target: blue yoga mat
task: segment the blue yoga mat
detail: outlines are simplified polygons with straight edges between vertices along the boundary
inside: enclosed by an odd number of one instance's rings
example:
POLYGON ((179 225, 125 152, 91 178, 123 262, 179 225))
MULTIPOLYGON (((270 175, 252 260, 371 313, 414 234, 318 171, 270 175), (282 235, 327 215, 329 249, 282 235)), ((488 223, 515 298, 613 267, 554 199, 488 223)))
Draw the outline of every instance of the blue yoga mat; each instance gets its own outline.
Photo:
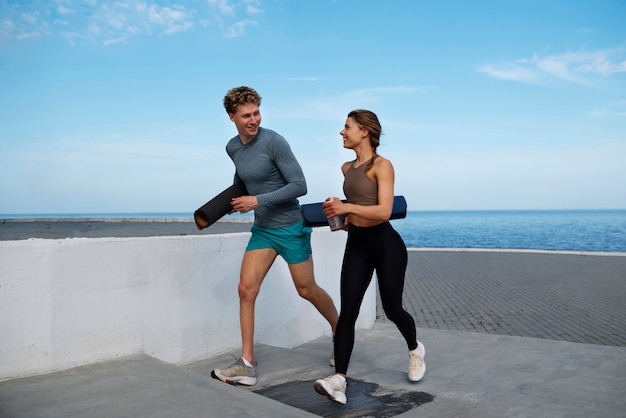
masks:
MULTIPOLYGON (((304 226, 312 227, 323 226, 328 226, 328 220, 325 216, 322 210, 323 201, 322 203, 301 204, 301 213, 304 226)), ((407 204, 404 196, 395 196, 393 206, 392 213, 390 219, 398 219, 405 218, 407 213, 407 204)), ((345 219, 345 215, 342 215, 342 220, 345 219)), ((345 202, 347 201, 343 200, 341 201, 345 202)))

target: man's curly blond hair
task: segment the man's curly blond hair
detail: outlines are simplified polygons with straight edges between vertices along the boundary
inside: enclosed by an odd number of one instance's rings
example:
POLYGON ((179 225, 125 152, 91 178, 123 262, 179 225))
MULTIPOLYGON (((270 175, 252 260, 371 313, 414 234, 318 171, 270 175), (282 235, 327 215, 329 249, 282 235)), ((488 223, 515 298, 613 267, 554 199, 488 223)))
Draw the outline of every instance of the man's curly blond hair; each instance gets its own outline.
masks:
POLYGON ((235 114, 238 106, 249 103, 253 103, 260 107, 261 101, 261 97, 254 89, 245 86, 241 86, 229 90, 224 98, 224 108, 228 114, 235 114))

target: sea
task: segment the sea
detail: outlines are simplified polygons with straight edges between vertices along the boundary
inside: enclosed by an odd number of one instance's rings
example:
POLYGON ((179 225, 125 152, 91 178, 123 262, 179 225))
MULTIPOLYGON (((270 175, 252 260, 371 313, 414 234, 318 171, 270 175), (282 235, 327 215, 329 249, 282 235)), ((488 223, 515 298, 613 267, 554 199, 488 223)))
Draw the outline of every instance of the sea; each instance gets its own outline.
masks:
MULTIPOLYGON (((400 234, 409 248, 507 249, 607 252, 626 252, 626 209, 622 210, 492 210, 470 211, 408 211, 406 218, 391 221, 393 226, 400 234)), ((79 214, 0 215, 0 219, 13 218, 192 218, 191 213, 128 213, 106 214, 85 213, 79 214)), ((229 215, 229 217, 247 217, 253 215, 229 215)))
POLYGON ((551 250, 570 251, 613 252, 626 252, 626 210, 527 210, 513 211, 431 211, 409 212, 406 218, 392 221, 395 228, 404 239, 407 247, 505 249, 551 250))

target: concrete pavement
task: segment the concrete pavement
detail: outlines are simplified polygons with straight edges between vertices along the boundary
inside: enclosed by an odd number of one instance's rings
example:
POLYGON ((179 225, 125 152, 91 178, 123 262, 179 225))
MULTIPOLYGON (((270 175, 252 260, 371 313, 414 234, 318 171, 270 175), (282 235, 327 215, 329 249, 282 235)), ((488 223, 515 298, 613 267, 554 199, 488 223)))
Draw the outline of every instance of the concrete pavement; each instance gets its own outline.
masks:
POLYGON ((231 386, 210 378, 210 370, 232 363, 232 352, 179 367, 161 362, 144 355, 135 355, 46 375, 17 379, 0 383, 0 416, 7 417, 269 417, 343 416, 408 417, 622 417, 626 408, 626 348, 530 338, 482 334, 463 331, 419 329, 420 340, 425 344, 427 371, 423 380, 416 384, 408 381, 406 374, 408 360, 403 340, 393 325, 377 323, 371 330, 359 330, 351 363, 346 406, 331 402, 313 390, 313 380, 333 373, 327 363, 331 345, 329 337, 323 337, 293 349, 257 346, 259 382, 253 387, 231 386))

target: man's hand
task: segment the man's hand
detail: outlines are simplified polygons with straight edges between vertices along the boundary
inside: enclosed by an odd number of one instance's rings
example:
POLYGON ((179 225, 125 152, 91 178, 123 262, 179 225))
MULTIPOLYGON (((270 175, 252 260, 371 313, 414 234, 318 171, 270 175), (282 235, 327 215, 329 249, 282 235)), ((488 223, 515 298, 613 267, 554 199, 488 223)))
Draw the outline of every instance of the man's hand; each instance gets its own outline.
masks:
POLYGON ((251 211, 258 207, 258 202, 256 196, 243 196, 234 198, 230 201, 233 208, 232 213, 237 212, 242 213, 246 213, 251 211))

